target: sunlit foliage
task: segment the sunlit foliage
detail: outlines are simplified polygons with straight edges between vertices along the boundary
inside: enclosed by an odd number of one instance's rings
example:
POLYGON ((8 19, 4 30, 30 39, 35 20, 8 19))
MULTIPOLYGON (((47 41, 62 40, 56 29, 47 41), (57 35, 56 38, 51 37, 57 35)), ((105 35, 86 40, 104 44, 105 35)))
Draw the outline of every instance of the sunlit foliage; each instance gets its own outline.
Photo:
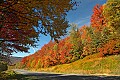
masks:
MULTIPOLYGON (((91 17, 91 24, 88 26, 85 25, 81 27, 79 30, 75 24, 70 25, 72 26, 71 27, 70 35, 63 39, 58 41, 58 43, 50 41, 50 42, 42 47, 41 50, 38 51, 34 54, 23 58, 22 62, 20 62, 26 66, 23 67, 28 67, 31 63, 32 68, 36 68, 47 67, 56 65, 69 63, 85 57, 88 56, 89 60, 92 57, 88 55, 97 55, 97 58, 112 55, 116 55, 120 54, 120 35, 119 30, 119 17, 117 16, 120 16, 119 13, 120 12, 119 7, 119 0, 108 0, 106 4, 102 5, 98 5, 98 4, 94 7, 92 16, 91 17), (108 12, 108 16, 107 14, 108 12), (113 17, 114 16, 116 17, 113 17)), ((93 56, 92 58, 94 58, 93 56)))
POLYGON ((104 27, 106 24, 105 19, 102 13, 103 13, 103 10, 104 6, 102 5, 96 4, 98 5, 94 6, 93 11, 93 13, 91 17, 91 23, 92 27, 96 28, 96 31, 101 31, 104 27))
POLYGON ((57 1, 59 0, 0 0, 0 53, 2 54, 6 54, 4 53, 10 54, 13 52, 19 52, 17 51, 24 52, 28 52, 29 47, 36 47, 36 44, 39 39, 39 34, 49 35, 55 40, 56 40, 67 33, 66 29, 69 27, 68 22, 66 19, 67 12, 72 9, 72 8, 76 3, 75 1, 67 0, 57 1))
POLYGON ((105 3, 105 7, 103 13, 105 17, 105 18, 107 21, 107 25, 111 30, 119 32, 120 35, 120 22, 119 24, 120 20, 120 0, 107 0, 106 5, 105 3))

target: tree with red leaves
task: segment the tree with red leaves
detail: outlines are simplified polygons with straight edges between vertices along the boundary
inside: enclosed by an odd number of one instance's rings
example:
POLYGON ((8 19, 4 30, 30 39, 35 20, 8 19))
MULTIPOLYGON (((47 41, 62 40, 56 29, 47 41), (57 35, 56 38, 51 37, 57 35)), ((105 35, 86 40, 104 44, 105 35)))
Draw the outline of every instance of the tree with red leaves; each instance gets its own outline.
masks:
POLYGON ((68 22, 65 18, 67 14, 66 14, 70 9, 71 11, 72 7, 77 3, 75 2, 70 0, 62 1, 59 2, 58 0, 55 1, 51 0, 30 0, 21 0, 23 1, 15 0, 0 0, 0 54, 10 54, 13 52, 19 52, 17 51, 24 52, 28 52, 28 49, 31 47, 35 47, 39 37, 39 34, 43 34, 45 35, 49 34, 54 40, 57 40, 61 36, 65 35, 67 31, 65 30, 69 27, 68 22))
POLYGON ((96 4, 98 5, 94 6, 93 11, 93 13, 91 17, 91 22, 92 28, 93 26, 96 30, 97 31, 102 31, 102 30, 105 26, 106 24, 105 19, 103 15, 103 7, 104 9, 103 5, 96 4))

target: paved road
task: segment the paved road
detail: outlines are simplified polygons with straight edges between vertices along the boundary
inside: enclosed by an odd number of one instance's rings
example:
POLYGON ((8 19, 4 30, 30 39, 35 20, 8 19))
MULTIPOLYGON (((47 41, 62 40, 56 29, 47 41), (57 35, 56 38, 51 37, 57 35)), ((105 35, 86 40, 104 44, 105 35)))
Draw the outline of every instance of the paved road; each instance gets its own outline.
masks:
POLYGON ((33 76, 36 78, 33 80, 120 80, 120 76, 110 76, 100 75, 102 76, 98 75, 84 75, 80 74, 82 75, 78 74, 60 74, 56 73, 42 72, 34 72, 20 69, 15 69, 13 70, 21 74, 28 76, 33 76))

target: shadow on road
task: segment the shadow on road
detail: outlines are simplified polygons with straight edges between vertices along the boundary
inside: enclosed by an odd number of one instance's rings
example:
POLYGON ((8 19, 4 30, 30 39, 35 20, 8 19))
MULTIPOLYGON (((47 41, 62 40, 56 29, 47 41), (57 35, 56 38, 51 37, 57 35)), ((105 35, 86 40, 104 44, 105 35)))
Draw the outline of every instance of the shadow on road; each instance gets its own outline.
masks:
MULTIPOLYGON (((77 75, 70 75, 56 74, 55 74, 41 73, 28 73, 23 75, 21 74, 17 74, 15 78, 13 79, 16 80, 120 80, 120 76, 91 76, 77 75)), ((12 80, 11 78, 10 80, 12 80)))

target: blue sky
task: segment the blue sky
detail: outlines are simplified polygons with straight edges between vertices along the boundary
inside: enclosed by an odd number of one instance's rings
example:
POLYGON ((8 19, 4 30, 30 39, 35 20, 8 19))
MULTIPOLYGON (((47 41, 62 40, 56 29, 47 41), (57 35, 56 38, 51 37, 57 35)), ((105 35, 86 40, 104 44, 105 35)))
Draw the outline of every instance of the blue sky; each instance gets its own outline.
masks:
MULTIPOLYGON (((79 7, 78 5, 76 10, 72 10, 67 13, 68 15, 67 14, 67 19, 69 22, 70 23, 74 23, 78 25, 78 27, 81 27, 83 25, 89 25, 90 23, 90 18, 93 12, 92 11, 93 7, 97 4, 103 4, 107 1, 105 0, 75 0, 77 1, 81 1, 81 3, 79 3, 79 7)), ((40 35, 40 41, 38 43, 39 46, 36 48, 32 48, 28 51, 31 53, 23 53, 17 52, 19 53, 14 53, 13 56, 22 57, 27 56, 34 53, 35 52, 40 49, 43 45, 48 43, 50 40, 51 39, 50 36, 48 36, 40 35)))

